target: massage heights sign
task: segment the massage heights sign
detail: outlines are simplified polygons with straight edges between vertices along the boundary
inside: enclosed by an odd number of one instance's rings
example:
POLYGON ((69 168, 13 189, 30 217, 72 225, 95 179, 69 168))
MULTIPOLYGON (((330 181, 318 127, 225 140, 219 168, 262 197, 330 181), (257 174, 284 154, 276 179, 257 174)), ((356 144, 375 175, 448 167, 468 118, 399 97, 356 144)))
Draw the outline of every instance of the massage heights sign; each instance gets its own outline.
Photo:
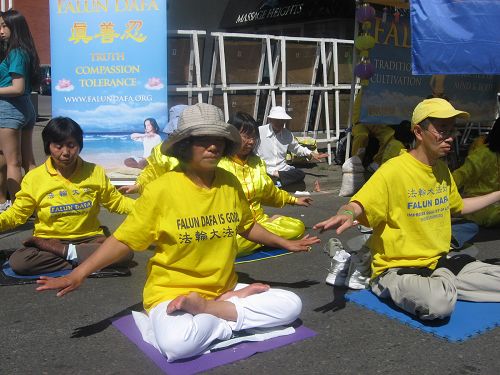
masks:
POLYGON ((266 8, 255 11, 239 14, 237 15, 235 23, 239 24, 255 21, 260 21, 268 19, 279 18, 290 16, 296 16, 301 14, 303 10, 304 3, 300 3, 287 6, 281 7, 266 8))
POLYGON ((226 8, 221 23, 221 28, 229 28, 260 25, 291 23, 319 19, 352 17, 354 13, 353 1, 325 0, 257 0, 251 1, 231 0, 226 8))

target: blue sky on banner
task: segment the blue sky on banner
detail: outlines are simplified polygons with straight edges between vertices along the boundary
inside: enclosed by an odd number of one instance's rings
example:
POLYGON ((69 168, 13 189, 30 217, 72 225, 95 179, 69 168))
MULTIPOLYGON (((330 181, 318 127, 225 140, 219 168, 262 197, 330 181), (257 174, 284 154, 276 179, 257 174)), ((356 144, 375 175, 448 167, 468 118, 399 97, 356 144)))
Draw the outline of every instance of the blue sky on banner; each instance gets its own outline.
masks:
POLYGON ((500 35, 499 31, 500 7, 500 0, 412 0, 411 7, 413 74, 500 74, 500 35))
POLYGON ((75 0, 50 0, 51 53, 53 86, 52 95, 52 104, 53 116, 69 116, 80 124, 86 133, 93 132, 144 132, 143 121, 149 117, 155 118, 161 130, 167 123, 168 112, 167 103, 167 33, 166 0, 117 1, 99 0, 86 2, 75 0))
POLYGON ((413 75, 411 64, 411 37, 410 18, 408 12, 400 14, 399 22, 395 22, 393 15, 389 14, 385 20, 378 12, 369 32, 374 37, 376 42, 375 46, 370 52, 369 58, 375 69, 374 73, 367 86, 363 88, 363 93, 360 122, 370 124, 398 124, 403 120, 409 120, 415 106, 422 100, 431 95, 447 97, 456 107, 471 113, 471 121, 493 121, 496 117, 496 95, 498 84, 498 79, 491 75, 413 75))

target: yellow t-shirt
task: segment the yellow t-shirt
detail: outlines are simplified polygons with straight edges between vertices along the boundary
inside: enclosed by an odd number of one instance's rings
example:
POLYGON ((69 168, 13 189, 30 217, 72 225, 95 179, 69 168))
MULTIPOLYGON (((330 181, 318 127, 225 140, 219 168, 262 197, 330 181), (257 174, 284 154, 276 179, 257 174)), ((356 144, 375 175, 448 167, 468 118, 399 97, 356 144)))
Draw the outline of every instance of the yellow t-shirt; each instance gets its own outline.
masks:
POLYGON ((107 177, 103 168, 94 164, 79 159, 75 172, 67 179, 58 174, 54 168, 50 156, 46 162, 26 174, 22 180, 21 189, 16 195, 16 199, 12 207, 0 215, 0 231, 11 229, 26 222, 36 209, 37 213, 34 226, 34 236, 46 238, 71 239, 99 235, 103 234, 98 217, 101 204, 111 212, 126 214, 132 210, 135 201, 121 194, 111 183, 107 177))
POLYGON ((172 170, 179 165, 179 161, 175 158, 170 156, 164 155, 161 151, 161 143, 152 149, 150 156, 146 159, 148 163, 146 167, 141 171, 140 175, 136 178, 136 183, 139 187, 139 192, 142 193, 146 185, 168 171, 172 170))
POLYGON ((449 169, 443 162, 439 161, 432 167, 420 162, 409 153, 404 153, 399 156, 391 159, 384 164, 351 199, 360 203, 364 208, 365 215, 359 218, 361 223, 374 229, 369 244, 373 252, 372 271, 373 279, 389 268, 406 267, 425 267, 434 268, 439 257, 448 252, 451 238, 451 213, 461 212, 463 203, 449 169))
POLYGON ((236 176, 240 183, 254 215, 256 221, 267 220, 268 216, 264 212, 262 205, 266 205, 276 207, 282 207, 288 204, 294 204, 298 199, 287 192, 276 187, 266 171, 266 166, 264 161, 258 156, 252 155, 244 162, 236 156, 230 158, 226 157, 219 162, 218 166, 228 171, 236 176))
POLYGON ((397 156, 402 152, 406 152, 407 151, 403 143, 393 138, 388 142, 383 151, 382 158, 382 164, 386 162, 390 159, 397 156))
POLYGON ((453 171, 453 176, 459 189, 463 189, 463 195, 466 197, 480 196, 500 189, 500 154, 493 152, 486 146, 481 146, 468 155, 463 165, 459 168, 453 171))
POLYGON ((147 185, 142 195, 136 202, 134 209, 114 234, 117 239, 137 251, 145 250, 151 243, 156 243, 156 252, 149 260, 147 270, 147 280, 143 291, 144 307, 148 311, 159 303, 192 292, 197 292, 205 298, 214 298, 234 287, 237 281, 234 264, 237 251, 236 234, 247 230, 254 222, 252 215, 237 179, 227 171, 217 168, 213 187, 209 189, 197 186, 178 169, 166 173, 147 185))

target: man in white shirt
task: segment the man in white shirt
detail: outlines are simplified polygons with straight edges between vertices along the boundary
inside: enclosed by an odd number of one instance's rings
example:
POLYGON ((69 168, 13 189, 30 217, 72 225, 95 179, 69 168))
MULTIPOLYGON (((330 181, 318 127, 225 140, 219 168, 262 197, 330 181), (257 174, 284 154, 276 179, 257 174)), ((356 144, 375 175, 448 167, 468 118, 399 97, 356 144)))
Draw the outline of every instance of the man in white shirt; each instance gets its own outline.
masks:
POLYGON ((268 116, 269 124, 265 125, 259 127, 260 138, 260 142, 257 149, 257 155, 265 161, 267 169, 267 173, 275 180, 279 180, 282 186, 284 186, 303 181, 305 174, 302 170, 296 169, 292 166, 286 163, 286 156, 287 152, 306 157, 310 160, 322 161, 320 159, 328 157, 328 154, 314 152, 300 145, 289 130, 285 128, 286 122, 292 119, 281 106, 274 106, 271 110, 268 116))

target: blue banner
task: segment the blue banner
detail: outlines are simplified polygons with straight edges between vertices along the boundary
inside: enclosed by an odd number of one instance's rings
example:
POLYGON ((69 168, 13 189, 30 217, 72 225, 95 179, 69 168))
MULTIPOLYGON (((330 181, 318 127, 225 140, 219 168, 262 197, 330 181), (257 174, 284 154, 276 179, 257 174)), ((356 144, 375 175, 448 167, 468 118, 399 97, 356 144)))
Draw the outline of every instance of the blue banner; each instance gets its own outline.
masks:
POLYGON ((112 177, 113 173, 138 174, 141 170, 130 161, 140 161, 149 154, 151 147, 161 141, 161 130, 166 126, 168 117, 167 96, 167 9, 166 0, 99 0, 91 1, 69 0, 50 0, 51 55, 52 67, 52 116, 69 116, 81 125, 85 133, 82 158, 103 165, 112 177))
POLYGON ((449 0, 411 0, 412 50, 413 63, 412 68, 414 74, 500 74, 500 34, 499 30, 500 10, 500 0, 469 0, 465 1, 449 0))
POLYGON ((411 65, 411 39, 409 15, 404 13, 399 16, 399 21, 389 14, 385 17, 378 13, 369 32, 375 39, 375 47, 370 50, 369 58, 374 67, 375 71, 368 84, 363 90, 360 122, 370 124, 398 124, 403 120, 410 120, 414 107, 422 100, 430 96, 443 97, 449 99, 455 107, 471 113, 471 121, 492 121, 496 119, 498 77, 490 75, 413 75, 411 65))

